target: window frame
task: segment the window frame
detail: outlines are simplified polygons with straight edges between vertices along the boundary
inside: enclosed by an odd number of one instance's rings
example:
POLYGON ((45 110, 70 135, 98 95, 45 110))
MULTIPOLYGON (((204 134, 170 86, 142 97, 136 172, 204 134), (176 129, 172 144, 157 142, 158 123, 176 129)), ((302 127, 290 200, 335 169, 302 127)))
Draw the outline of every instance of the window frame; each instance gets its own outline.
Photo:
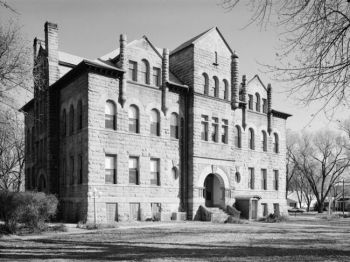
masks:
POLYGON ((137 80, 138 67, 137 62, 132 60, 129 60, 128 73, 129 80, 136 82, 137 82, 138 78, 137 80), (133 65, 133 67, 130 66, 133 65))
POLYGON ((248 131, 248 146, 250 150, 255 150, 255 133, 253 128, 249 128, 248 131))
POLYGON ((136 133, 136 134, 140 133, 140 129, 139 124, 140 115, 139 108, 134 104, 133 104, 129 106, 128 113, 129 131, 129 133, 136 133), (135 110, 136 118, 131 118, 130 116, 132 108, 136 109, 135 110), (133 127, 135 128, 132 128, 133 127))
POLYGON ((173 112, 172 114, 171 112, 170 119, 170 137, 175 139, 179 139, 179 115, 177 113, 173 112), (173 119, 174 116, 176 119, 176 124, 178 125, 172 125, 173 119))
POLYGON ((261 170, 261 180, 262 184, 261 187, 262 185, 261 189, 263 190, 267 190, 267 169, 263 168, 261 170))
POLYGON ((150 65, 148 61, 149 60, 143 59, 141 60, 140 71, 140 80, 142 84, 144 84, 149 85, 150 83, 150 65))
POLYGON ((117 160, 117 156, 114 154, 105 154, 105 184, 117 184, 117 174, 116 170, 117 160), (107 168, 106 166, 107 158, 111 158, 112 159, 111 163, 113 163, 113 168, 107 168), (109 179, 106 178, 108 177, 109 179))
POLYGON ((205 115, 201 115, 201 140, 206 141, 210 140, 209 139, 209 116, 205 115))
POLYGON ((217 117, 212 117, 212 131, 211 138, 212 142, 218 143, 219 141, 219 118, 217 117))
POLYGON ((254 190, 255 188, 255 171, 253 167, 248 167, 248 189, 254 190))
POLYGON ((150 184, 154 186, 159 186, 161 185, 160 180, 160 159, 158 158, 151 158, 150 161, 150 175, 151 179, 150 180, 150 184), (156 172, 152 171, 152 162, 155 162, 156 164, 156 168, 157 168, 156 172), (155 184, 153 181, 153 180, 155 180, 155 184), (155 179, 154 178, 155 175, 155 179))
POLYGON ((116 107, 115 103, 111 100, 107 100, 105 103, 105 129, 114 130, 116 130, 116 107), (113 114, 107 114, 106 110, 109 103, 112 106, 113 110, 113 114))
POLYGON ((129 156, 129 169, 128 167, 129 171, 129 185, 140 185, 139 168, 140 164, 139 161, 139 157, 135 156, 129 156), (130 168, 130 161, 133 159, 137 160, 136 161, 136 166, 137 164, 136 168, 130 168), (130 181, 131 177, 131 175, 135 175, 135 181, 136 179, 135 183, 130 181), (132 172, 136 172, 134 174, 130 173, 132 172))
POLYGON ((226 119, 222 119, 222 127, 221 142, 225 144, 228 144, 228 120, 226 119))
POLYGON ((150 134, 153 136, 160 136, 160 114, 158 110, 154 108, 151 110, 150 121, 150 134), (156 115, 156 122, 152 121, 152 114, 155 113, 156 115))

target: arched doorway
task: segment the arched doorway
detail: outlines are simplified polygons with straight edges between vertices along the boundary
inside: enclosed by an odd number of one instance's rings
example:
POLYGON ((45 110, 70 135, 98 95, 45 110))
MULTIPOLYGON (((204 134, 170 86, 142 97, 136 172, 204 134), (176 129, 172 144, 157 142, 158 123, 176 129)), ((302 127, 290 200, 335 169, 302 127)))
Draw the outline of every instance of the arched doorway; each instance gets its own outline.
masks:
POLYGON ((221 207, 225 205, 225 196, 223 192, 224 188, 224 183, 221 177, 215 174, 211 173, 206 177, 204 181, 205 195, 205 206, 208 207, 221 207))

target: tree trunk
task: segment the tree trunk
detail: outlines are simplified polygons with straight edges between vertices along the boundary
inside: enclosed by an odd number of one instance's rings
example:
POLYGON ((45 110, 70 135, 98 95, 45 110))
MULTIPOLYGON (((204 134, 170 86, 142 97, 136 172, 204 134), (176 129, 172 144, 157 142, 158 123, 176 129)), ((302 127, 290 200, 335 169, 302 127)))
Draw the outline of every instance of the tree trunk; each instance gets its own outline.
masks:
POLYGON ((324 202, 317 202, 317 212, 319 213, 323 213, 324 209, 324 202))

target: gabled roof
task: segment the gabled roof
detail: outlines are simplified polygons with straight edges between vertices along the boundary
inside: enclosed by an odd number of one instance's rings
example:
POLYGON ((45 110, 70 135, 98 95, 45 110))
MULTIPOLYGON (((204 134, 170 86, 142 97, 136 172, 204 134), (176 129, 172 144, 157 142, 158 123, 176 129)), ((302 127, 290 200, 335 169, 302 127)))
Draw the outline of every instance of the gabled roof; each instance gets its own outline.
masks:
MULTIPOLYGON (((162 58, 162 49, 158 48, 159 47, 154 46, 148 38, 148 37, 144 35, 141 39, 131 41, 131 42, 126 45, 127 47, 134 44, 138 41, 142 40, 143 39, 147 42, 159 57, 162 58)), ((100 57, 99 60, 103 60, 105 61, 110 60, 114 60, 118 57, 120 52, 120 48, 118 48, 100 57)))
POLYGON ((173 50, 170 55, 172 55, 194 44, 197 42, 208 33, 213 31, 216 30, 220 36, 231 53, 232 55, 233 53, 233 51, 232 50, 225 39, 220 31, 217 27, 213 27, 209 29, 194 37, 182 44, 173 50))
POLYGON ((84 60, 84 58, 74 55, 61 51, 58 52, 59 62, 62 63, 71 65, 75 65, 74 66, 78 64, 84 60))
POLYGON ((251 83, 253 80, 257 79, 267 92, 267 88, 266 87, 259 76, 259 75, 256 74, 253 78, 248 81, 246 85, 248 86, 250 82, 251 83))

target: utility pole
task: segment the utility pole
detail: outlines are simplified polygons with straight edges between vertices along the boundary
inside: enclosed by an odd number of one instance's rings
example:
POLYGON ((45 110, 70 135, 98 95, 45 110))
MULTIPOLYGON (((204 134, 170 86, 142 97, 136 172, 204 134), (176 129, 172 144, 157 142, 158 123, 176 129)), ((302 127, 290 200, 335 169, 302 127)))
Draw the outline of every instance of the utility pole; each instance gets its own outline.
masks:
POLYGON ((96 227, 96 198, 102 197, 101 196, 101 192, 99 192, 95 189, 97 188, 94 188, 92 193, 91 190, 88 194, 89 198, 93 198, 94 204, 94 224, 96 227))

